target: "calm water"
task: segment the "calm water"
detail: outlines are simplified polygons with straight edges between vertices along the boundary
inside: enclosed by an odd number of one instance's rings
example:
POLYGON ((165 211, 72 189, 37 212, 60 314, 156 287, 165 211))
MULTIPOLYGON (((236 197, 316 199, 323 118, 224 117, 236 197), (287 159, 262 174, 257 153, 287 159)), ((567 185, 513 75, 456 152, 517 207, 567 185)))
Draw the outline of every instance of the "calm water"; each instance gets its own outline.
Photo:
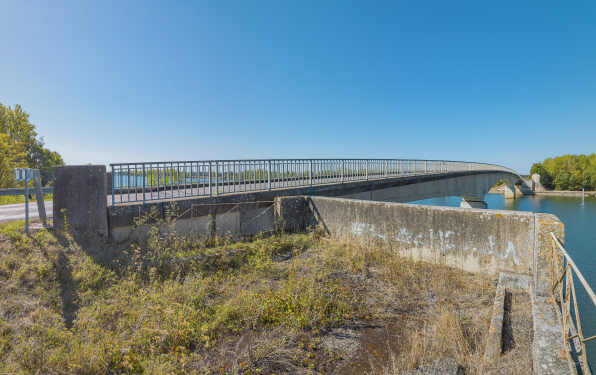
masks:
MULTIPOLYGON (((565 248, 593 290, 596 290, 596 197, 585 198, 585 206, 581 205, 583 199, 572 197, 535 196, 526 196, 513 200, 505 200, 504 195, 498 194, 488 194, 485 199, 489 209, 523 211, 554 214, 565 224, 565 248)), ((585 338, 596 335, 596 308, 576 277, 574 281, 578 295, 578 305, 583 333, 585 338)), ((418 204, 455 207, 459 207, 462 199, 458 197, 446 197, 410 202, 418 204)), ((596 366, 596 340, 586 343, 590 365, 596 366)))

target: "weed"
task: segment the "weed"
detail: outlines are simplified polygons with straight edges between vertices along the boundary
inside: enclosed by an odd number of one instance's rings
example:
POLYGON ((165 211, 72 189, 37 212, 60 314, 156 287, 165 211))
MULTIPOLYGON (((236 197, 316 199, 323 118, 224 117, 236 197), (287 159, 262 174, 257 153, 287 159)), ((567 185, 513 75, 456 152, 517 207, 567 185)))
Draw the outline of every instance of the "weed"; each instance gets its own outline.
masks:
MULTIPOLYGON (((463 278, 461 271, 397 256, 389 250, 337 243, 325 237, 322 229, 307 233, 259 235, 242 242, 212 236, 201 238, 180 236, 175 227, 176 211, 172 206, 161 219, 156 213, 138 219, 127 241, 121 244, 94 234, 39 230, 28 237, 22 236, 22 223, 9 223, 0 225, 0 363, 0 373, 168 373, 187 374, 326 373, 346 363, 345 354, 323 343, 323 338, 335 329, 360 322, 367 324, 409 316, 405 321, 412 322, 429 313, 430 321, 411 325, 412 339, 407 340, 406 350, 395 358, 396 368, 408 368, 439 353, 451 352, 466 367, 482 351, 480 323, 469 315, 462 315, 445 299, 461 292, 475 293, 484 281, 480 278, 463 278), (439 339, 439 350, 427 344, 430 331, 439 339), (153 226, 142 233, 149 222, 153 226)), ((482 294, 473 294, 475 301, 484 301, 482 294)))

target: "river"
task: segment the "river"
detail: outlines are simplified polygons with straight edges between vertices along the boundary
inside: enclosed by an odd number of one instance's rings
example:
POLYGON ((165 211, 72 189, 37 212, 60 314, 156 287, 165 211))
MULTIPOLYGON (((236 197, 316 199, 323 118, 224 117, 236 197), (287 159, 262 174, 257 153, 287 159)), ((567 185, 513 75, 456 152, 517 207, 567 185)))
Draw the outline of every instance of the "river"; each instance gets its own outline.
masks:
MULTIPOLYGON (((596 200, 593 196, 586 199, 582 207, 582 198, 546 196, 538 195, 532 196, 526 195, 514 200, 506 199, 500 194, 488 194, 485 199, 489 209, 502 210, 527 211, 538 213, 547 213, 556 215, 565 225, 565 249, 574 261, 588 283, 592 289, 596 291, 596 270, 595 266, 596 254, 596 200)), ((583 333, 585 338, 596 335, 596 308, 576 277, 574 282, 578 296, 578 305, 583 333)), ((409 202, 413 204, 459 207, 462 199, 458 197, 445 197, 409 202)), ((596 340, 586 343, 589 363, 592 367, 596 364, 596 340)))

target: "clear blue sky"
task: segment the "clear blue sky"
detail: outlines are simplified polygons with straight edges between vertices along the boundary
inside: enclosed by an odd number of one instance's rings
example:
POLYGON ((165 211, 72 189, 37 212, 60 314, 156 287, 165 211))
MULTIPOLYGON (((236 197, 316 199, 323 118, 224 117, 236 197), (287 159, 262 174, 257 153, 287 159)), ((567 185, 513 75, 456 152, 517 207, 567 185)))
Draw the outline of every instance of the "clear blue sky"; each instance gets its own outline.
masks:
POLYGON ((60 152, 68 164, 250 158, 409 158, 460 160, 496 163, 527 173, 533 162, 565 153, 596 153, 596 2, 592 1, 343 1, 46 1, 0 0, 0 104, 22 104, 50 149, 60 152))

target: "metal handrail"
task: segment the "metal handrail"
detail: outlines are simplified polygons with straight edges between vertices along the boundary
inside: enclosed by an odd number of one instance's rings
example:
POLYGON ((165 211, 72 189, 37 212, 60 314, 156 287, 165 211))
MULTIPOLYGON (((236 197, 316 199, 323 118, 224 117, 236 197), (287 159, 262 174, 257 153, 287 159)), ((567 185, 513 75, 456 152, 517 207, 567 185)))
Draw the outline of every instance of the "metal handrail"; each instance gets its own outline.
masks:
POLYGON ((219 160, 122 163, 111 164, 111 182, 112 205, 128 202, 142 202, 192 196, 218 196, 222 194, 253 191, 262 191, 282 188, 400 177, 413 175, 447 173, 467 171, 501 171, 519 176, 513 169, 491 164, 455 161, 404 159, 259 159, 255 160, 219 160))
MULTIPOLYGON (((13 188, 9 189, 0 189, 0 196, 14 196, 25 195, 25 188, 13 188)), ((42 190, 43 194, 53 194, 53 187, 43 187, 42 190)))
POLYGON ((550 271, 551 293, 550 302, 557 305, 555 296, 556 288, 559 287, 559 295, 561 299, 561 312, 557 306, 556 311, 563 339, 563 351, 571 370, 575 367, 571 354, 568 340, 579 339, 582 349, 582 359, 584 372, 589 374, 590 370, 587 361, 587 355, 585 343, 596 339, 596 335, 588 338, 584 338, 581 326, 573 277, 573 271, 590 297, 596 307, 596 295, 591 288, 579 270, 554 233, 550 232, 552 239, 552 249, 550 263, 550 271), (570 311, 571 303, 572 296, 574 306, 575 318, 577 325, 577 334, 570 335, 571 315, 570 311), (557 247, 564 257, 563 263, 559 264, 559 258, 557 255, 557 247), (563 281, 565 278, 565 290, 563 294, 563 281), (565 259, 568 264, 563 268, 565 259), (559 275, 561 268, 564 271, 559 275))

